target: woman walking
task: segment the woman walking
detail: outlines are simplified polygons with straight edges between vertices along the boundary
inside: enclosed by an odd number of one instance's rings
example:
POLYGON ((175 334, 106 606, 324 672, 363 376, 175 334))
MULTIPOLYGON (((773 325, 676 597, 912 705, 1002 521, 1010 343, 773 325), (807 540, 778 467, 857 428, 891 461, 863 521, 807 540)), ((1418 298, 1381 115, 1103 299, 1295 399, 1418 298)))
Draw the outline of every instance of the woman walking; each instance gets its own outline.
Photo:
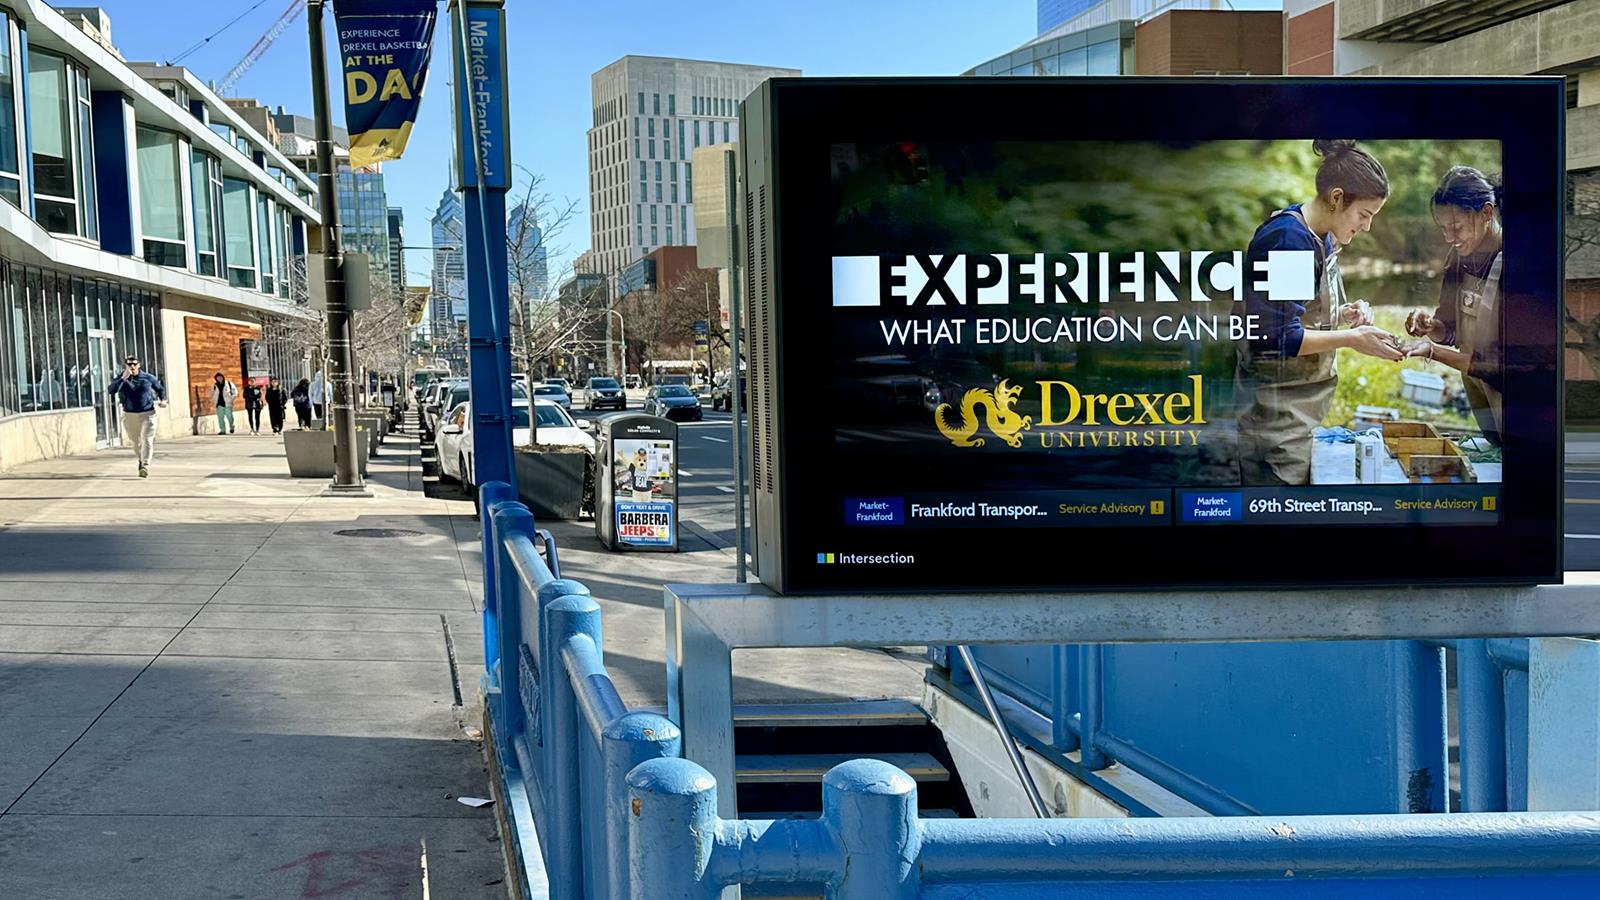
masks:
POLYGON ((243 390, 243 394, 248 423, 251 434, 260 434, 261 415, 263 403, 263 389, 253 381, 247 381, 243 390))
POLYGON ((296 412, 299 428, 306 429, 311 426, 312 418, 312 405, 310 380, 302 378, 296 385, 290 393, 296 412))
POLYGON ((273 375, 265 392, 265 402, 268 410, 269 420, 273 434, 280 434, 283 430, 285 419, 285 409, 288 402, 288 394, 278 378, 273 375))
POLYGON ((1252 283, 1246 290, 1247 311, 1260 323, 1256 338, 1239 349, 1237 378, 1243 400, 1249 404, 1238 423, 1241 478, 1243 485, 1310 485, 1314 429, 1320 426, 1332 403, 1337 379, 1334 364, 1338 348, 1347 347, 1365 355, 1396 362, 1405 357, 1396 338, 1372 324, 1364 303, 1348 303, 1336 259, 1340 249, 1367 230, 1389 196, 1388 176, 1377 159, 1350 140, 1314 140, 1313 151, 1322 158, 1315 180, 1317 194, 1311 201, 1274 212, 1256 231, 1246 253, 1250 272, 1272 252, 1299 251, 1314 253, 1314 295, 1306 300, 1271 300, 1252 283))
POLYGON ((214 377, 212 396, 218 422, 219 434, 234 434, 235 430, 233 405, 239 393, 236 385, 221 372, 217 372, 214 377))

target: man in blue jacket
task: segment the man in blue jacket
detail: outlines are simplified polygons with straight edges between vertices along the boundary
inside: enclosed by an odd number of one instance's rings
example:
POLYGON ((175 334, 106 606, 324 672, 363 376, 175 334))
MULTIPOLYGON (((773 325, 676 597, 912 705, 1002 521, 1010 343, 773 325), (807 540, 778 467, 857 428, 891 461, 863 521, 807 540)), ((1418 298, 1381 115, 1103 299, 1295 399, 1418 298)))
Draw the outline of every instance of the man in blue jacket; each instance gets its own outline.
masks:
POLYGON ((117 396, 122 406, 124 433, 135 443, 138 459, 138 473, 141 478, 148 477, 148 467, 153 455, 156 431, 156 409, 167 407, 165 387, 155 375, 142 371, 138 357, 129 356, 125 360, 125 367, 120 376, 111 383, 109 390, 117 396))

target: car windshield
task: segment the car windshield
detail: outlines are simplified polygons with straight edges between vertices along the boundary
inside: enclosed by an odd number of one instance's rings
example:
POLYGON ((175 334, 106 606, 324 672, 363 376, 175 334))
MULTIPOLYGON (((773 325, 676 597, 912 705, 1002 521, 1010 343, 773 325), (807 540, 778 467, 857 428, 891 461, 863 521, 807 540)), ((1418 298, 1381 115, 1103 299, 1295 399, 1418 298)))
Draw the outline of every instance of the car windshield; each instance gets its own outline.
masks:
POLYGON ((561 408, 549 405, 539 405, 537 409, 537 424, 541 427, 574 427, 561 408))
POLYGON ((689 397, 694 395, 685 387, 680 385, 669 385, 658 388, 658 396, 665 397, 689 397))
POLYGON ((564 389, 558 386, 552 385, 541 385, 534 388, 534 394, 537 396, 561 395, 566 393, 564 389))
POLYGON ((612 378, 595 378, 590 381, 590 388, 607 389, 614 389, 619 387, 617 380, 612 378))

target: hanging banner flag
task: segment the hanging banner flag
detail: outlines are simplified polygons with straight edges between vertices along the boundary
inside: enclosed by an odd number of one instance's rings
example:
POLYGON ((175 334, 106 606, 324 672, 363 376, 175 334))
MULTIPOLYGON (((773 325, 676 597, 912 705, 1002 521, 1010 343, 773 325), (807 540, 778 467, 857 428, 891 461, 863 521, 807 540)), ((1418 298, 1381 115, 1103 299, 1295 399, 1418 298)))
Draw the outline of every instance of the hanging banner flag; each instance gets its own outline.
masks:
POLYGON ((341 45, 345 92, 346 123, 350 135, 352 168, 401 157, 417 116, 429 64, 436 13, 436 0, 335 0, 335 18, 341 45))

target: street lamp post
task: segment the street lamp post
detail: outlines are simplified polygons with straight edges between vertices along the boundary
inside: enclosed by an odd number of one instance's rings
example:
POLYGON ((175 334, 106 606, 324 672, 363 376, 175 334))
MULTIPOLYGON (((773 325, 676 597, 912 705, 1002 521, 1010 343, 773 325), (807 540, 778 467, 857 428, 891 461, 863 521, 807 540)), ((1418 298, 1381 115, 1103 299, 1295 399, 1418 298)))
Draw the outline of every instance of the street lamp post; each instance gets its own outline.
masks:
POLYGON ((357 454, 352 382, 354 369, 353 320, 346 297, 337 200, 336 171, 332 144, 331 117, 324 36, 324 0, 310 0, 307 4, 315 122, 322 252, 324 259, 327 335, 330 352, 335 473, 329 492, 338 495, 370 496, 361 479, 357 454))

